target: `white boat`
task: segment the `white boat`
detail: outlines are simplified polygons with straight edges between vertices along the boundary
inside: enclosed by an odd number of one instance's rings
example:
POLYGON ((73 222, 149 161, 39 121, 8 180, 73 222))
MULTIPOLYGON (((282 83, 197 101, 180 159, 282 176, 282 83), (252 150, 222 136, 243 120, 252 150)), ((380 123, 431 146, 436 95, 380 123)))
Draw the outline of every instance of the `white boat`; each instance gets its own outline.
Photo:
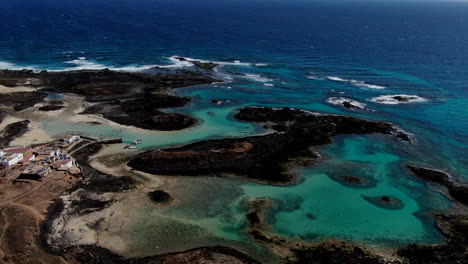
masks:
POLYGON ((135 145, 140 144, 144 141, 141 139, 137 139, 139 140, 134 140, 133 143, 135 145))

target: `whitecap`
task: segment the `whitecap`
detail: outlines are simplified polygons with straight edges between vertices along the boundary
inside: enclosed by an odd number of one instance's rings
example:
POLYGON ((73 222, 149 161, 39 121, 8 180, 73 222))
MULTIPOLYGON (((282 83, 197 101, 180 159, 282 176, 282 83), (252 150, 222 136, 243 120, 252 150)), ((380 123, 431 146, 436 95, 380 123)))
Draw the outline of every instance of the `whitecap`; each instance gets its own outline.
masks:
POLYGON ((342 82, 346 82, 350 80, 343 79, 339 77, 331 76, 327 76, 326 78, 333 81, 342 82))
POLYGON ((367 83, 363 81, 351 79, 346 79, 334 76, 327 76, 326 78, 329 80, 339 82, 344 82, 349 83, 357 87, 363 88, 376 89, 384 89, 387 87, 380 85, 367 83))
POLYGON ((216 64, 220 66, 239 66, 248 67, 253 65, 251 63, 241 62, 240 60, 236 60, 232 62, 220 61, 213 61, 200 59, 188 57, 186 57, 174 55, 169 58, 181 61, 184 61, 192 65, 191 61, 198 61, 204 63, 212 63, 216 64))
POLYGON ((388 104, 392 105, 403 104, 413 103, 424 102, 429 101, 425 98, 416 95, 398 94, 396 95, 384 95, 372 98, 371 101, 374 102, 384 104, 388 104))
POLYGON ((13 63, 2 61, 0 61, 0 69, 18 70, 26 69, 30 70, 34 70, 34 68, 30 66, 20 66, 13 63))
POLYGON ((273 80, 262 76, 257 74, 244 74, 242 77, 246 79, 247 79, 259 82, 265 83, 272 82, 273 80))
POLYGON ((268 83, 264 83, 264 86, 274 87, 274 84, 268 83))
POLYGON ((363 81, 355 80, 350 80, 350 83, 358 87, 364 88, 375 89, 384 89, 387 87, 383 86, 374 84, 370 84, 363 81))

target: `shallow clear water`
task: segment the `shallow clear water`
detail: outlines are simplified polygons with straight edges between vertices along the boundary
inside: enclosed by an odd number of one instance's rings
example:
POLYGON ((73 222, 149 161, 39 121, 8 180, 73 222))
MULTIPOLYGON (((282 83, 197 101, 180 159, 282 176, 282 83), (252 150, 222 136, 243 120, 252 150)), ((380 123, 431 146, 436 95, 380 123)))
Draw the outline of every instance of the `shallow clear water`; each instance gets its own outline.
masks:
MULTIPOLYGON (((452 204, 440 194, 428 188, 404 169, 405 163, 412 162, 446 170, 462 181, 468 181, 468 95, 466 86, 468 73, 468 3, 354 3, 338 4, 247 1, 243 2, 215 1, 137 1, 111 1, 45 1, 17 0, 0 5, 0 68, 20 69, 24 67, 56 70, 110 67, 117 70, 144 71, 153 66, 190 69, 171 59, 173 55, 223 62, 214 74, 226 83, 179 89, 174 93, 194 97, 193 104, 172 111, 189 113, 200 120, 198 127, 178 132, 153 132, 102 125, 75 124, 59 119, 43 124, 44 129, 55 136, 75 132, 95 137, 122 137, 127 142, 140 138, 144 140, 141 149, 183 144, 203 139, 242 136, 265 132, 258 126, 233 120, 232 116, 237 108, 248 105, 286 106, 393 122, 414 135, 415 144, 408 145, 383 136, 341 137, 333 144, 317 150, 326 158, 318 166, 298 170, 304 181, 296 186, 276 187, 229 180, 218 180, 209 188, 236 189, 229 198, 198 199, 186 199, 179 205, 153 212, 140 208, 141 214, 131 233, 134 239, 141 237, 140 246, 151 245, 151 239, 136 230, 140 225, 158 226, 151 214, 166 214, 173 219, 196 226, 212 235, 229 240, 248 241, 243 232, 243 200, 263 196, 272 198, 279 205, 271 211, 270 221, 275 232, 308 240, 344 238, 379 246, 387 246, 440 241, 441 236, 424 213, 446 209, 452 204), (354 173, 375 181, 376 187, 368 189, 351 188, 332 180, 329 175, 354 173), (379 208, 364 200, 362 196, 392 195, 403 201, 404 206, 400 211, 379 208), (398 94, 418 95, 427 101, 394 105, 371 102, 374 97, 398 94), (351 111, 327 102, 328 97, 345 97, 361 102, 374 111, 351 111), (223 106, 213 105, 212 99, 231 100, 223 106)), ((185 194, 198 193, 195 189, 185 188, 185 194)), ((197 186, 202 190, 205 179, 200 179, 197 186)))

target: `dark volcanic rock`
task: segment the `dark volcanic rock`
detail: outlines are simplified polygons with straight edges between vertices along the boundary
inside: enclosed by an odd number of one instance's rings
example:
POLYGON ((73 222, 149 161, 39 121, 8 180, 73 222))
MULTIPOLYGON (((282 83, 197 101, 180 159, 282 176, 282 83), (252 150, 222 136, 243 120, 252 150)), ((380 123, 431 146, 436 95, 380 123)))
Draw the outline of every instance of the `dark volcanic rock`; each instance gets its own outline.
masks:
POLYGON ((54 111, 63 109, 65 107, 62 105, 44 105, 46 106, 39 107, 39 109, 37 110, 44 111, 54 111))
POLYGON ((192 126, 196 124, 197 120, 185 114, 173 113, 165 113, 158 110, 162 108, 179 107, 191 102, 190 98, 173 96, 172 95, 162 94, 147 93, 142 97, 121 101, 115 101, 103 103, 88 108, 82 113, 89 114, 101 114, 105 118, 124 125, 133 126, 145 129, 158 130, 163 130, 167 131, 184 129, 192 126))
POLYGON ((197 67, 206 70, 211 70, 218 66, 218 64, 211 62, 206 62, 194 61, 190 61, 197 67))
POLYGON ((0 123, 4 121, 3 120, 7 117, 8 113, 5 111, 0 110, 0 123))
POLYGON ((130 96, 138 93, 143 90, 150 91, 160 91, 173 88, 184 87, 217 82, 218 80, 212 78, 196 72, 184 72, 150 75, 151 74, 118 72, 106 69, 102 70, 88 70, 76 71, 54 72, 46 72, 36 73, 29 71, 22 71, 0 70, 0 84, 8 83, 13 86, 26 83, 30 79, 36 80, 35 86, 43 86, 46 90, 56 92, 69 92, 85 96, 88 101, 103 101, 124 96, 130 96))
POLYGON ((77 214, 81 214, 79 215, 90 213, 95 211, 99 211, 108 206, 111 204, 111 201, 103 201, 92 199, 85 197, 83 197, 78 200, 73 200, 71 204, 71 206, 73 209, 72 215, 73 213, 77 214))
POLYGON ((36 92, 17 92, 5 94, 0 94, 0 104, 11 107, 16 111, 20 111, 33 106, 38 103, 42 102, 44 98, 48 97, 47 96, 47 93, 43 92, 38 92, 34 91, 36 92))
POLYGON ((28 126, 30 122, 29 120, 25 120, 7 125, 0 133, 0 147, 6 147, 16 138, 21 136, 27 132, 28 130, 28 126))
POLYGON ((162 190, 156 190, 148 193, 149 198, 156 203, 161 203, 163 204, 172 202, 173 199, 169 193, 162 190))
POLYGON ((378 207, 390 210, 399 210, 403 208, 404 208, 404 203, 399 199, 394 197, 388 196, 382 196, 374 197, 362 195, 363 198, 370 203, 378 207))
POLYGON ((295 254, 297 260, 288 262, 291 263, 302 263, 335 264, 386 264, 391 263, 386 261, 381 257, 364 250, 358 247, 352 247, 343 245, 325 244, 321 244, 314 247, 304 249, 300 249, 292 250, 295 254))
POLYGON ((229 264, 233 263, 240 264, 260 264, 260 263, 247 255, 233 248, 220 246, 198 248, 192 249, 182 252, 173 253, 150 257, 126 259, 113 253, 110 251, 101 247, 85 245, 83 246, 71 247, 60 252, 53 252, 57 255, 61 255, 70 263, 103 264, 177 264, 191 264, 195 263, 212 264, 218 264, 222 263, 229 264))
POLYGON ((309 151, 309 147, 330 143, 333 136, 343 134, 383 133, 388 134, 394 132, 393 126, 388 123, 371 121, 349 117, 324 115, 316 116, 300 110, 292 109, 285 109, 277 110, 269 108, 243 108, 235 118, 247 121, 281 123, 280 131, 284 133, 275 133, 266 135, 241 138, 214 140, 203 141, 178 148, 151 151, 138 156, 129 162, 129 166, 148 173, 167 175, 219 175, 223 173, 232 173, 253 180, 271 183, 282 184, 294 182, 295 178, 288 170, 289 161, 293 158, 315 158, 314 154, 309 151))
POLYGON ((449 195, 455 200, 465 205, 468 205, 468 186, 466 185, 459 184, 452 179, 449 175, 441 171, 425 168, 413 166, 410 165, 406 167, 416 176, 424 180, 430 181, 441 185, 447 188, 449 195))
POLYGON ((126 176, 122 176, 118 177, 105 173, 99 171, 90 166, 88 162, 89 157, 99 152, 102 148, 103 144, 99 142, 95 142, 85 147, 80 149, 74 153, 73 152, 73 156, 81 167, 84 181, 80 183, 82 185, 80 187, 85 189, 89 191, 101 193, 106 192, 116 192, 131 189, 136 183, 134 179, 130 177, 126 176))
POLYGON ((271 122, 283 124, 286 123, 292 123, 291 128, 301 128, 317 125, 325 126, 331 135, 348 134, 362 134, 375 133, 392 134, 398 132, 391 123, 372 121, 353 117, 334 115, 314 115, 302 110, 289 108, 275 109, 264 107, 248 107, 241 109, 235 117, 240 120, 263 123, 271 122))

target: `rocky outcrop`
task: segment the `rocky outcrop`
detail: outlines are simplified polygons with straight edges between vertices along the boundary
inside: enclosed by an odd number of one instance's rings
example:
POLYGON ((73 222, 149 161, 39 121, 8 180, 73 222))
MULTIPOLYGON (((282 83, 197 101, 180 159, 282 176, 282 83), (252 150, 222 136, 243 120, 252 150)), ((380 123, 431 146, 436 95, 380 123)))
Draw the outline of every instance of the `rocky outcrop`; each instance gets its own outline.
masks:
POLYGON ((28 131, 28 126, 31 122, 29 120, 25 120, 7 125, 1 132, 0 130, 0 148, 9 146, 9 145, 15 138, 20 137, 28 131))
POLYGON ((259 264, 259 262, 245 254, 233 248, 220 246, 197 248, 181 252, 166 254, 152 257, 136 258, 126 259, 117 255, 106 249, 95 246, 82 246, 78 247, 72 247, 57 253, 63 256, 66 261, 73 263, 102 264, 102 263, 111 264, 171 264, 169 263, 186 264, 200 263, 209 264, 259 264))
POLYGON ((91 192, 101 193, 108 192, 117 192, 127 190, 132 188, 136 183, 134 179, 130 177, 126 176, 117 177, 97 170, 90 166, 88 161, 89 157, 99 152, 102 148, 103 144, 99 142, 95 142, 88 145, 76 151, 72 155, 80 166, 82 170, 83 180, 79 185, 79 187, 91 192))
POLYGON ((448 194, 455 200, 461 203, 466 206, 468 205, 468 186, 455 182, 455 180, 447 174, 441 171, 409 165, 406 167, 416 176, 424 180, 439 184, 447 188, 448 194))
POLYGON ((140 73, 130 73, 113 71, 106 69, 102 70, 86 70, 76 71, 50 72, 44 71, 39 73, 35 73, 31 71, 22 71, 0 70, 0 84, 12 86, 23 85, 27 85, 37 87, 44 87, 44 90, 60 93, 74 93, 80 95, 85 96, 88 101, 103 101, 115 98, 130 97, 143 91, 162 91, 168 89, 212 83, 219 81, 215 79, 197 72, 190 72, 186 71, 173 73, 160 73, 155 75, 140 73), (28 80, 35 80, 33 84, 28 80))
POLYGON ((4 94, 0 94, 0 104, 6 107, 10 108, 15 111, 20 111, 28 108, 33 106, 38 103, 42 102, 47 96, 47 93, 43 92, 36 91, 34 92, 16 92, 4 94))
POLYGON ((330 143, 333 136, 343 134, 352 134, 379 133, 390 134, 396 131, 390 123, 372 121, 349 117, 330 115, 314 115, 301 110, 287 108, 283 109, 261 108, 243 108, 235 117, 241 120, 257 122, 270 123, 271 127, 279 132, 267 135, 204 141, 177 148, 152 151, 139 155, 130 161, 128 165, 138 170, 159 175, 210 175, 214 176, 232 174, 255 181, 276 184, 287 184, 294 183, 297 179, 289 170, 293 158, 311 159, 317 156, 307 148, 330 143))
POLYGON ((173 113, 167 113, 160 111, 160 109, 167 108, 179 107, 184 105, 191 101, 190 98, 173 96, 172 95, 157 93, 146 93, 141 97, 125 100, 115 100, 98 104, 86 109, 82 114, 100 114, 105 118, 120 124, 125 125, 138 127, 143 129, 168 131, 185 129, 196 124, 197 120, 185 114, 173 113))

